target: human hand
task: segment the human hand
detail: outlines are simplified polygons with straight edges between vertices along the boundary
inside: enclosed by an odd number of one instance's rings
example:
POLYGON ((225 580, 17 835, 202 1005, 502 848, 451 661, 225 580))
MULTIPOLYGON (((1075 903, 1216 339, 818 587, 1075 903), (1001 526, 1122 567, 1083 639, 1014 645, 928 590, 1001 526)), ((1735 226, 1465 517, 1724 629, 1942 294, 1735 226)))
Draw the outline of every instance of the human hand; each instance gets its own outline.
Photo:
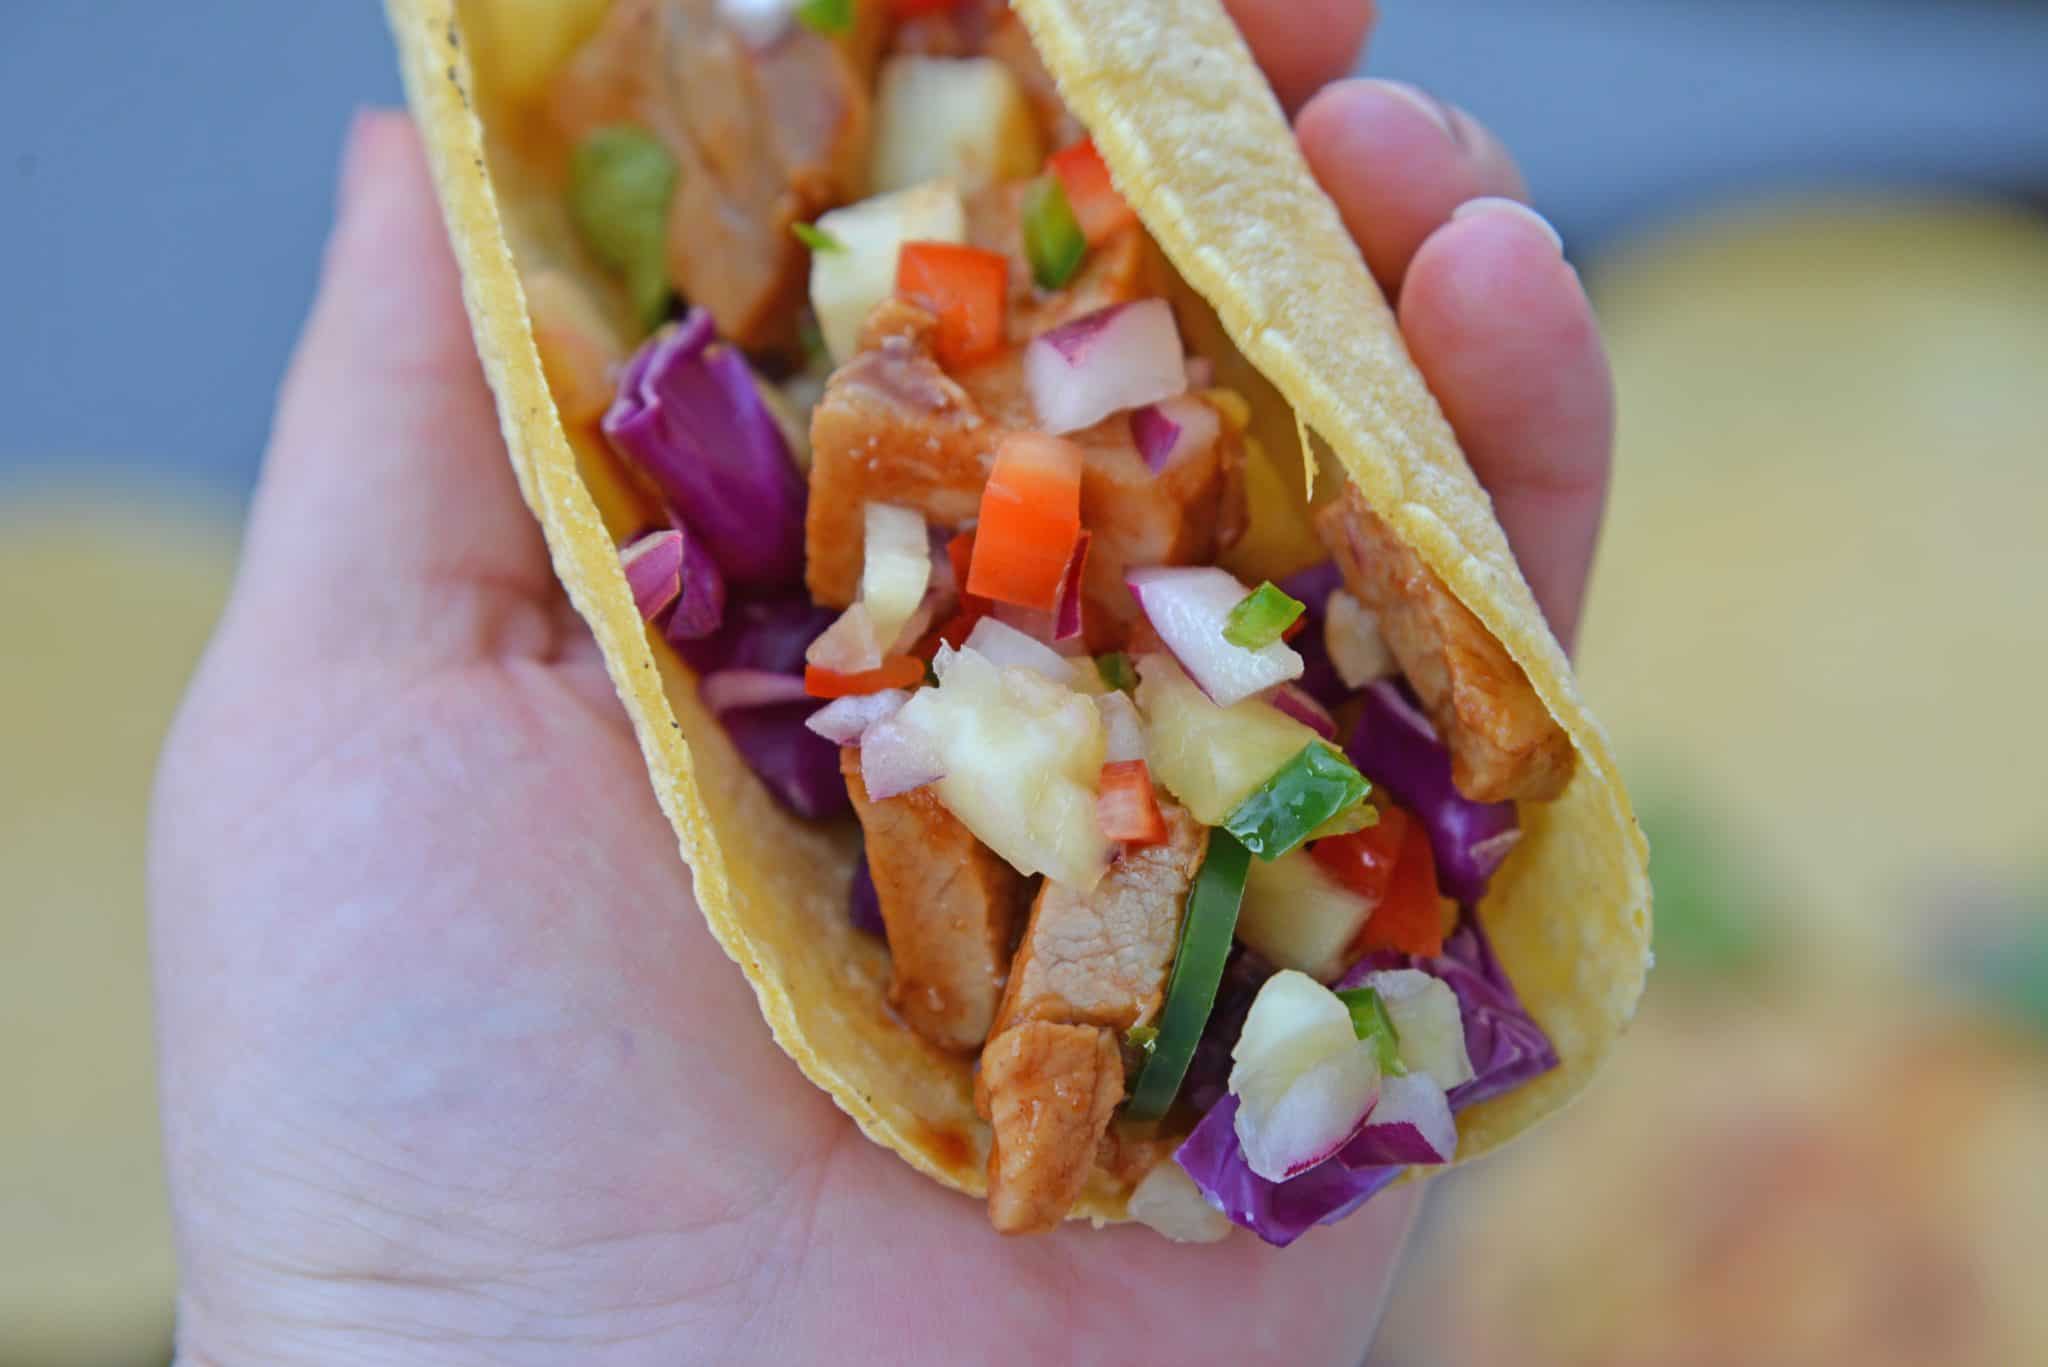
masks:
MULTIPOLYGON (((998 1239, 977 1204, 943 1190, 871 1143, 775 1049, 745 982, 709 936, 594 645, 567 607, 509 468, 415 135, 402 116, 375 115, 355 128, 321 294, 284 390, 233 598, 165 752, 150 866, 164 1117, 182 1271, 180 1350, 189 1363, 847 1361, 1357 1361, 1377 1316, 1419 1188, 1402 1187, 1286 1254, 1241 1235, 1214 1247, 1176 1247, 1139 1228, 998 1239)), ((1499 207, 1446 221, 1464 199, 1520 192, 1513 166, 1477 126, 1381 84, 1348 82, 1318 95, 1300 120, 1302 143, 1385 285, 1399 285, 1403 325, 1560 631, 1574 622, 1604 481, 1610 407, 1604 366, 1585 299, 1540 222, 1499 207)), ((1371 15, 1351 0, 1241 0, 1232 6, 1289 101, 1348 69, 1371 15)))

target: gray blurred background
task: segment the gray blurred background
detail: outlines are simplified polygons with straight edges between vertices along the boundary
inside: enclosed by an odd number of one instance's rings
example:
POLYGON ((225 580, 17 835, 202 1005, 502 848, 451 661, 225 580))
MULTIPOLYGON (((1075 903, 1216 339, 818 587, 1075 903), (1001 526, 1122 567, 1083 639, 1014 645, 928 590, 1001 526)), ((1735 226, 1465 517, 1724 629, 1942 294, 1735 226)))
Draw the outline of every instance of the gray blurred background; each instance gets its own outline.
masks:
MULTIPOLYGON (((1579 658, 1587 692, 1615 737, 1656 851, 1659 977, 1627 1051, 1593 1099, 1506 1158, 1444 1181, 1374 1361, 1395 1367, 1697 1362, 2048 1362, 2048 1178, 2048 1032, 2048 992, 2048 738, 2036 720, 2048 648, 2048 4, 2002 0, 1385 0, 1371 69, 1417 82, 1477 113, 1510 143, 1592 289, 1613 349, 1624 424, 1617 483, 1579 658), (1770 1093, 1688 1085, 1703 1068, 1747 1079, 1791 1058, 1832 1083, 1770 1093), (1778 1167, 1789 1137, 1837 1180, 1747 1209, 1778 1167), (2000 974, 1929 974, 1930 948, 1966 920, 2000 974), (1939 1058, 1947 1101, 1899 1099, 1894 1059, 1939 1058), (1933 1284, 1963 1309, 1918 1339, 1900 1334, 1933 1284)), ((152 1102, 142 864, 148 785, 162 734, 223 597, 275 390, 315 281, 340 141, 353 109, 399 97, 380 8, 371 0, 0 0, 0 1367, 161 1367, 174 1284, 152 1102)))
MULTIPOLYGON (((276 381, 313 284, 339 142, 353 107, 399 98, 379 6, 364 0, 183 0, 5 0, 0 8, 0 388, 0 475, 111 464, 190 476, 233 498, 252 478, 276 381)), ((1386 0, 1372 69, 1414 80, 1484 117, 1520 154, 1538 200, 1580 257, 1684 213, 1787 188, 1932 187, 2025 197, 2048 189, 2048 7, 2006 0, 1386 0)))

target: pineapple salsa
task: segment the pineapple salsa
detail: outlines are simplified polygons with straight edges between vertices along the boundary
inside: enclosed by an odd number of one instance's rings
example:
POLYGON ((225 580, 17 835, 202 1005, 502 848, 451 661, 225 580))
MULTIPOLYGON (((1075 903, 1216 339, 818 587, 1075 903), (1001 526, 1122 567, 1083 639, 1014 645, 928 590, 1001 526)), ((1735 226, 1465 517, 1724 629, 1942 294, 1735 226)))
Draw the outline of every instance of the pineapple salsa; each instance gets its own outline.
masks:
POLYGON ((1052 1229, 1098 1164, 1135 1184, 1130 1213, 1177 1239, 1216 1239, 1237 1223, 1278 1244, 1349 1212, 1406 1168, 1454 1158, 1457 1111, 1555 1065, 1492 957, 1473 911, 1519 834, 1516 803, 1554 798, 1570 774, 1571 748, 1512 661, 1352 488, 1314 514, 1325 557, 1281 581, 1240 579, 1218 562, 1275 513, 1243 396, 1213 384, 1220 359, 1189 348, 1169 268, 1002 3, 617 0, 535 103, 564 150, 567 216, 647 336, 631 358, 612 353, 594 319, 613 306, 546 272, 529 292, 544 365, 566 421, 591 424, 664 513, 620 552, 641 615, 696 674, 701 697, 771 794, 803 817, 858 822, 865 843, 853 914, 887 937, 896 1015, 937 1049, 976 1060, 976 1104, 990 1125, 989 1218, 1006 1233, 1052 1229), (707 40, 732 57, 725 69, 689 59, 707 40))

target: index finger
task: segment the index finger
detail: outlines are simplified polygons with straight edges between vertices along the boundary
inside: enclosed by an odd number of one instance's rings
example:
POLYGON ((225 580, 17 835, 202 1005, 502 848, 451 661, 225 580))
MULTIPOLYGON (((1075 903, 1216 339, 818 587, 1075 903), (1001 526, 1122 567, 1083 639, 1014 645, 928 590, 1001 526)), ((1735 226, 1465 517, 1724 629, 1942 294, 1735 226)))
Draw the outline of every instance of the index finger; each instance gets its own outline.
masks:
POLYGON ((1376 0, 1223 0, 1282 103, 1291 114, 1319 88, 1350 73, 1358 65, 1377 15, 1376 0))

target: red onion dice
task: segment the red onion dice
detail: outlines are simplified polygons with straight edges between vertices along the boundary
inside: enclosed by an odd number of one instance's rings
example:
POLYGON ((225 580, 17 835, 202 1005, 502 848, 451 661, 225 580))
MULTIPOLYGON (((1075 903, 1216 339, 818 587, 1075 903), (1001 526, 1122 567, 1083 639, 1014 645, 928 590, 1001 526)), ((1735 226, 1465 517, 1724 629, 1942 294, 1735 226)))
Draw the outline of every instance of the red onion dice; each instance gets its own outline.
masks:
POLYGON ((1118 305, 1077 318, 1032 340, 1024 359, 1026 385, 1042 429, 1057 436, 1089 427, 1116 412, 1152 404, 1185 392, 1187 379, 1181 343, 1170 306, 1163 299, 1151 298, 1118 305))

